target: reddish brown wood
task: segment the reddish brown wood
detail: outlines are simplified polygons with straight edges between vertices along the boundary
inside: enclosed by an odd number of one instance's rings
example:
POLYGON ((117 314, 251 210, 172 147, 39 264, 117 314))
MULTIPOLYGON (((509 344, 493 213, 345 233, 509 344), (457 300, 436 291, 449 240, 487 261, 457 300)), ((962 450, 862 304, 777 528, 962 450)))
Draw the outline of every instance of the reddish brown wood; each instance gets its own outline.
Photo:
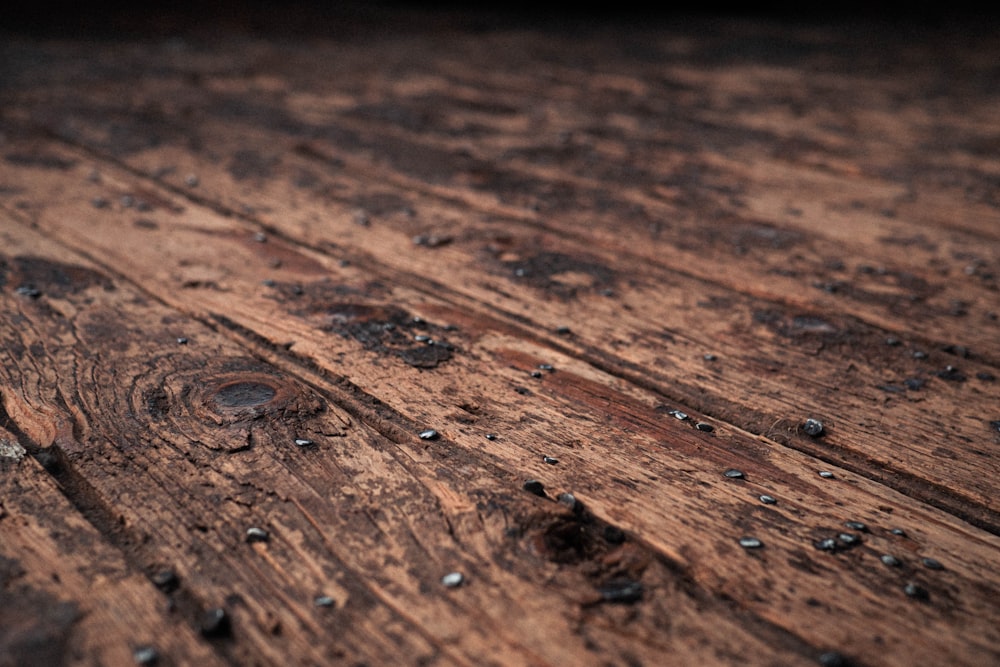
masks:
POLYGON ((92 44, 11 40, 4 50, 16 64, 0 114, 0 253, 2 442, 23 445, 28 458, 4 466, 0 554, 25 564, 43 543, 48 557, 15 580, 74 608, 125 610, 56 622, 38 606, 34 626, 69 639, 62 660, 119 663, 145 634, 177 628, 160 650, 167 661, 245 664, 810 664, 990 664, 999 660, 996 386, 1000 249, 994 156, 997 43, 973 32, 961 43, 931 31, 922 44, 887 35, 878 49, 844 26, 779 30, 770 24, 465 31, 418 22, 399 33, 372 31, 362 39, 186 41, 92 44), (108 554, 121 583, 90 600, 80 576, 53 588, 45 572, 79 571, 108 554), (79 554, 60 532, 44 535, 49 506, 77 522, 94 543, 79 554), (228 609, 232 633, 200 637, 201 613, 218 605, 228 609), (152 604, 148 578, 166 566, 179 573, 181 587, 152 604), (136 630, 109 621, 135 607, 136 630), (809 416, 824 421, 821 437, 802 429, 809 416), (556 499, 566 491, 582 502, 582 514, 556 499), (465 575, 457 589, 441 583, 452 570, 465 575), (837 539, 842 531, 859 534, 858 547, 837 539), (762 548, 740 547, 741 536, 761 539, 762 548), (815 547, 833 537, 835 554, 815 547))

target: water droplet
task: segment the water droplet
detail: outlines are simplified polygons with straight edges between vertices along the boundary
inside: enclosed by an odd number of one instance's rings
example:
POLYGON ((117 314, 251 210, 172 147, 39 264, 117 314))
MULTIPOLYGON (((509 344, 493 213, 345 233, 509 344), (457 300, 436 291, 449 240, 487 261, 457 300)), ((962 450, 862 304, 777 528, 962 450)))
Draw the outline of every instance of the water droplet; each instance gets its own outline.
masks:
POLYGON ((906 533, 903 529, 899 528, 895 528, 890 530, 891 534, 902 537, 907 537, 906 533))
POLYGON ((850 533, 839 533, 838 538, 844 545, 851 546, 856 546, 862 542, 862 538, 858 535, 850 533))
POLYGON ((823 478, 830 479, 834 478, 834 473, 833 473, 829 471, 819 471, 819 476, 823 478))
POLYGON ((773 497, 769 495, 761 495, 759 498, 760 501, 765 504, 772 505, 777 503, 777 500, 773 497))
POLYGON ((744 537, 739 539, 739 545, 746 549, 755 549, 763 547, 763 543, 758 538, 752 537, 744 537))
POLYGON ((925 557, 921 561, 924 566, 929 569, 936 570, 943 570, 944 568, 943 564, 933 558, 925 557))
POLYGON ((146 666, 156 665, 159 659, 159 655, 156 649, 150 646, 139 646, 133 652, 133 658, 136 664, 146 666))
POLYGON ((492 441, 496 440, 498 436, 495 434, 491 433, 487 433, 485 436, 488 440, 492 441))
POLYGON ((185 345, 189 342, 188 338, 184 337, 178 337, 176 340, 177 344, 181 345, 185 345))
POLYGON ((899 567, 902 563, 899 559, 894 556, 888 554, 880 555, 880 560, 887 566, 894 567, 899 567))
POLYGON ((864 523, 857 521, 847 521, 843 524, 849 529, 863 532, 868 532, 868 528, 864 523))
POLYGON ((737 469, 728 469, 723 473, 725 477, 733 479, 745 479, 745 474, 741 471, 737 469))
POLYGON ((198 176, 193 174, 189 174, 185 179, 185 184, 189 187, 197 187, 199 184, 199 180, 198 176))
POLYGON ((550 465, 554 465, 558 463, 558 459, 548 456, 543 456, 542 461, 543 459, 543 462, 550 465))
POLYGON ((582 511, 582 503, 576 499, 576 497, 571 493, 565 492, 558 495, 557 501, 576 513, 582 511))
POLYGON ((667 413, 679 420, 683 421, 688 419, 690 417, 685 413, 678 410, 671 410, 667 413))
POLYGON ((459 572, 452 572, 442 577, 441 582, 443 585, 449 588, 455 588, 461 586, 464 581, 464 575, 459 572))
POLYGON ((824 433, 824 426, 821 421, 809 417, 803 424, 802 427, 803 432, 812 437, 818 437, 824 433))
POLYGON ((263 542, 267 542, 269 539, 269 532, 258 527, 252 527, 247 529, 246 534, 246 540, 248 543, 263 542))
POLYGON ((717 356, 714 354, 708 353, 703 355, 703 359, 710 362, 715 361, 717 360, 717 356))
POLYGON ((433 429, 428 429, 419 433, 419 438, 426 440, 433 440, 439 437, 439 435, 437 431, 433 429))
POLYGON ((313 445, 314 441, 304 438, 297 438, 293 441, 295 445, 301 447, 305 447, 313 445))
POLYGON ((329 596, 323 595, 315 598, 314 601, 315 606, 320 607, 330 607, 335 605, 335 600, 329 596))
POLYGON ((833 552, 838 550, 838 544, 836 540, 832 538, 825 538, 818 541, 814 542, 814 547, 819 550, 824 551, 829 551, 833 552))

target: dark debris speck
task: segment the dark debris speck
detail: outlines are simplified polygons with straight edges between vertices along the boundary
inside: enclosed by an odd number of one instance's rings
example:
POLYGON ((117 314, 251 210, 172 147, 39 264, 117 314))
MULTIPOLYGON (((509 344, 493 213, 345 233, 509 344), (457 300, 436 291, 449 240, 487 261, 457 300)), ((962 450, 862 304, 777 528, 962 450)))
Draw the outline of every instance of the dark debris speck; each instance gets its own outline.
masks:
POLYGON ((822 667, 852 667, 853 663, 849 658, 838 652, 834 651, 830 651, 820 655, 818 659, 818 664, 822 667))
POLYGON ((923 378, 908 378, 904 380, 904 384, 906 388, 912 391, 917 391, 923 388, 926 382, 923 378))
POLYGON ((944 369, 936 373, 937 376, 947 381, 962 383, 967 380, 967 376, 956 367, 952 365, 947 365, 944 369))
POLYGON ((620 544, 624 542, 626 538, 625 532, 615 526, 607 525, 603 531, 603 536, 604 540, 611 544, 620 544))
POLYGON ((970 353, 969 349, 966 346, 954 344, 950 344, 943 347, 942 350, 950 354, 963 358, 968 358, 970 353))
POLYGON ((989 372, 981 371, 976 373, 976 377, 980 380, 986 382, 993 382, 996 380, 996 376, 989 372))
POLYGON ((608 583, 598 588, 599 592, 603 601, 622 604, 631 604, 641 600, 643 592, 643 588, 640 582, 629 580, 617 580, 608 583))
POLYGON ((528 480, 523 483, 523 489, 533 494, 541 497, 545 497, 545 492, 544 485, 541 481, 532 479, 533 480, 528 480))
POLYGON ((919 600, 925 601, 929 600, 930 596, 929 591, 921 586, 912 582, 906 584, 903 589, 905 594, 909 597, 919 600))
POLYGON ((698 422, 695 426, 699 431, 708 432, 712 432, 715 430, 713 426, 707 423, 702 422, 698 422))
POLYGON ((179 587, 179 580, 176 574, 173 570, 168 569, 155 572, 151 578, 152 582, 157 588, 166 593, 170 593, 179 587))
POLYGON ((202 615, 200 623, 200 631, 203 636, 207 638, 219 638, 228 636, 231 632, 231 625, 229 616, 223 608, 215 608, 207 611, 202 615))

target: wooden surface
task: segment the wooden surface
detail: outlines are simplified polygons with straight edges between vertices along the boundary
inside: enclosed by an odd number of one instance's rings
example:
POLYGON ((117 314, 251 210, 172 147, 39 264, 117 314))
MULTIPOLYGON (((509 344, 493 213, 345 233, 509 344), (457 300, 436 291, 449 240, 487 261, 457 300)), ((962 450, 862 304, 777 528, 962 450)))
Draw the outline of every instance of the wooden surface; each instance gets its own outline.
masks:
POLYGON ((0 664, 323 665, 809 665, 1000 665, 1000 295, 1000 40, 984 26, 932 27, 661 17, 652 23, 487 21, 482 15, 404 10, 266 32, 236 19, 226 30, 124 32, 95 39, 8 33, 0 44, 0 664), (216 608, 227 614, 222 626, 205 625, 216 608), (805 420, 821 420, 824 433, 810 436, 805 420))

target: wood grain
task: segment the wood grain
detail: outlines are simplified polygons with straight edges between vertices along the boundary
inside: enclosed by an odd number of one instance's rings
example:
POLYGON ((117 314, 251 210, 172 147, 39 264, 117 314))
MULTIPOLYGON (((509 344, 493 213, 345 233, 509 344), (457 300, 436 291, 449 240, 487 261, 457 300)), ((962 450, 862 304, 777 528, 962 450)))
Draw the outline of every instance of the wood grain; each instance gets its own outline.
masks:
MULTIPOLYGON (((1000 661, 996 570, 1000 528, 995 392, 1000 355, 997 292, 1000 240, 994 136, 998 44, 972 32, 963 43, 932 32, 916 48, 896 36, 888 57, 842 26, 787 31, 747 22, 565 31, 550 27, 447 32, 438 24, 297 42, 263 40, 84 43, 8 41, 0 153, 2 395, 9 440, 26 443, 28 456, 4 482, 67 509, 113 558, 140 608, 155 573, 171 567, 181 586, 159 596, 173 607, 167 620, 147 614, 139 628, 180 627, 162 658, 183 665, 199 654, 229 664, 936 664, 981 665, 1000 661), (204 634, 202 615, 225 608, 231 627, 204 634), (807 417, 823 421, 822 436, 804 431, 807 417), (464 575, 456 589, 441 583, 450 571, 464 575)), ((141 633, 78 624, 87 655, 114 664, 141 633)), ((60 589, 32 583, 76 609, 90 605, 80 578, 60 589)), ((29 538, 6 539, 11 521, 0 521, 12 558, 24 561, 29 538)))

